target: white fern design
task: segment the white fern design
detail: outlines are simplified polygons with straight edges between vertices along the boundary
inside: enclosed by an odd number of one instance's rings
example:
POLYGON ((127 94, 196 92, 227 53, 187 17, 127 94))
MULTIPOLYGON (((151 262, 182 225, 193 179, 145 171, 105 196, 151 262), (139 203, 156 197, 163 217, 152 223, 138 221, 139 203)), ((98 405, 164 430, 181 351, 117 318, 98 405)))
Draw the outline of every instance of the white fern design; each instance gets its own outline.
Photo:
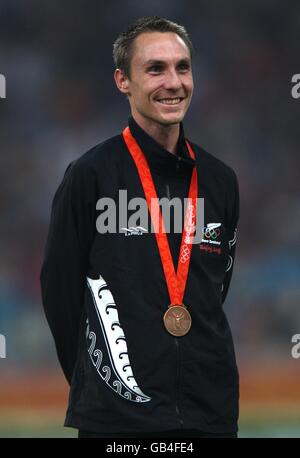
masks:
POLYGON ((96 343, 96 334, 88 329, 87 333, 91 343, 88 351, 92 359, 94 365, 104 381, 118 394, 128 400, 136 402, 146 402, 152 399, 141 391, 133 375, 132 368, 129 360, 125 335, 119 320, 117 308, 112 295, 103 277, 100 274, 99 279, 95 280, 87 277, 87 282, 92 295, 95 307, 103 335, 110 362, 110 369, 107 366, 101 367, 103 352, 97 349, 95 351, 96 343), (101 373, 105 371, 105 376, 101 373), (110 379, 113 375, 113 380, 110 379))

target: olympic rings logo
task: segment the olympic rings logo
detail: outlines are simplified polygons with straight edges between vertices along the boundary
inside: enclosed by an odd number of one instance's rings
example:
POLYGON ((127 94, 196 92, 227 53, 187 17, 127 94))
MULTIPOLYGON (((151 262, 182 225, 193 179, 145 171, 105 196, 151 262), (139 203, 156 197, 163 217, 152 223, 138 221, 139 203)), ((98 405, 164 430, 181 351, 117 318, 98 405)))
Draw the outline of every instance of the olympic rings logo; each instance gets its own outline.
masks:
POLYGON ((180 262, 183 263, 187 262, 188 258, 189 260, 190 248, 188 246, 184 245, 181 251, 180 262))
POLYGON ((203 230, 204 236, 208 239, 215 240, 220 234, 220 229, 218 228, 204 227, 203 230))

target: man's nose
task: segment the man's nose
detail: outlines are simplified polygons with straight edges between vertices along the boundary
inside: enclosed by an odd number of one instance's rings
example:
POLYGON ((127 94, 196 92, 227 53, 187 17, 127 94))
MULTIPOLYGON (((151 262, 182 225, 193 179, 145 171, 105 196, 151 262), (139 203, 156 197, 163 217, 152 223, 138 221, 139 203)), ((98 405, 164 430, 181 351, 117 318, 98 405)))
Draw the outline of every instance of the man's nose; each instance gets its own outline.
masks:
POLYGON ((165 84, 166 89, 169 89, 178 90, 181 86, 182 85, 180 77, 175 69, 167 72, 165 83, 165 84))

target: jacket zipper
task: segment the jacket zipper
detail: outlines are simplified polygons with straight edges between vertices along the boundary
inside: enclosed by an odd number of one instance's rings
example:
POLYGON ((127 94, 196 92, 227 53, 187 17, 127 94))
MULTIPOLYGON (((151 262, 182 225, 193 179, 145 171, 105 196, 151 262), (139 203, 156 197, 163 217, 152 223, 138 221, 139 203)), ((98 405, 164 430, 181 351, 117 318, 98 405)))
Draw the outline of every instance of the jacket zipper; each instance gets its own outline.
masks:
POLYGON ((176 350, 176 377, 175 388, 176 392, 175 403, 175 407, 177 418, 182 428, 183 426, 183 420, 181 414, 181 412, 179 406, 179 380, 180 370, 179 366, 180 362, 179 355, 179 342, 177 338, 174 338, 176 350))
MULTIPOLYGON (((176 370, 175 391, 175 395, 176 393, 175 400, 175 407, 176 415, 181 426, 182 428, 183 426, 183 421, 179 407, 179 398, 178 400, 179 394, 179 380, 180 370, 179 366, 180 362, 179 349, 179 342, 177 338, 174 338, 175 345, 176 351, 176 370)), ((168 200, 171 200, 169 184, 167 182, 166 187, 166 192, 168 200)))

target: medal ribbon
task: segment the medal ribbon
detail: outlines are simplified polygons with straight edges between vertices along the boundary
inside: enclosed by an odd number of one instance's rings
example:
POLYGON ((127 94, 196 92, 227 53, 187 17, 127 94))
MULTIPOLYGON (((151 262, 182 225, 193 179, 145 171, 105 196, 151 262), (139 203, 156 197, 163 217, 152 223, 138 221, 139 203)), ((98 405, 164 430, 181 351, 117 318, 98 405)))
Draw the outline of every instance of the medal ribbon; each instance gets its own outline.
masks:
MULTIPOLYGON (((182 301, 184 295, 188 274, 191 255, 192 245, 196 224, 196 207, 198 191, 197 176, 197 170, 195 165, 192 174, 188 197, 188 203, 186 211, 178 264, 176 274, 165 229, 156 191, 149 166, 145 156, 131 133, 129 127, 126 127, 123 132, 123 137, 130 153, 135 163, 141 180, 155 233, 167 285, 171 301, 171 305, 183 305, 182 301)), ((191 158, 195 160, 195 154, 186 139, 186 144, 191 158)))

